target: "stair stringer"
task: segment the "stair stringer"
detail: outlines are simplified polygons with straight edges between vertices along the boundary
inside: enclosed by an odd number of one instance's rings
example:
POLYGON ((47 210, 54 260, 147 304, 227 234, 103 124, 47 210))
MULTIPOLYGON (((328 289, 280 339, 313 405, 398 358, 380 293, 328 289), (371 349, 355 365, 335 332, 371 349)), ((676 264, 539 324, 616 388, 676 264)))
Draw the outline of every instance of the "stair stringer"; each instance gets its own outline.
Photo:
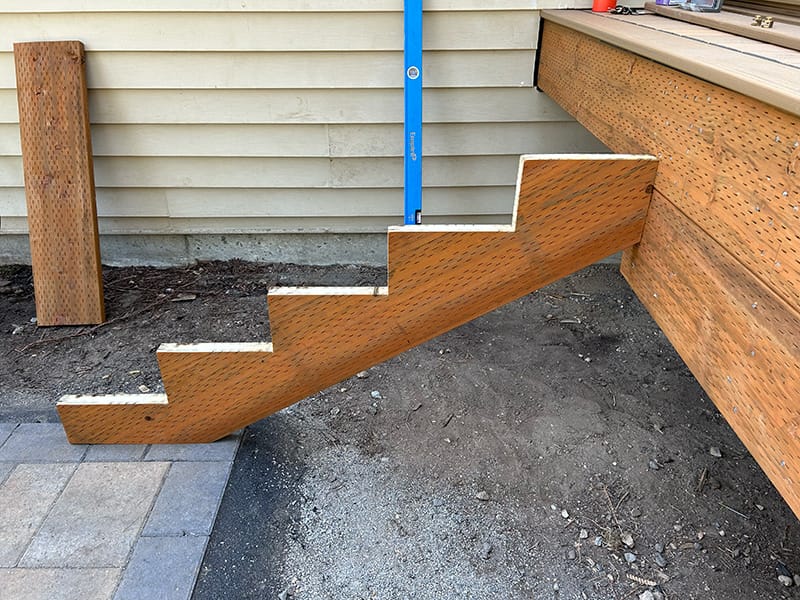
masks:
POLYGON ((637 243, 641 236, 658 163, 650 156, 590 155, 521 156, 512 225, 425 225, 394 227, 388 229, 388 288, 273 288, 268 293, 272 344, 162 344, 157 355, 167 396, 64 396, 57 406, 69 440, 74 443, 172 443, 212 441, 528 293, 637 243))

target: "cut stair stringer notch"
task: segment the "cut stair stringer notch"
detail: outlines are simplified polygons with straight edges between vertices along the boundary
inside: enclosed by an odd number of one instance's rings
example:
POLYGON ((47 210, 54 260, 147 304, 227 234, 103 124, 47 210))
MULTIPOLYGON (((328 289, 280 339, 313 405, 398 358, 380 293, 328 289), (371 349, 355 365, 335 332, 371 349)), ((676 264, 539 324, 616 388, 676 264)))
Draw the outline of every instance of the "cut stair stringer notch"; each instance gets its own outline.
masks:
POLYGON ((416 225, 388 228, 388 287, 270 288, 267 300, 273 343, 162 345, 157 353, 166 395, 63 396, 57 406, 70 443, 193 443, 213 441, 451 329, 637 243, 641 237, 658 167, 654 156, 608 155, 522 155, 511 225, 416 225))

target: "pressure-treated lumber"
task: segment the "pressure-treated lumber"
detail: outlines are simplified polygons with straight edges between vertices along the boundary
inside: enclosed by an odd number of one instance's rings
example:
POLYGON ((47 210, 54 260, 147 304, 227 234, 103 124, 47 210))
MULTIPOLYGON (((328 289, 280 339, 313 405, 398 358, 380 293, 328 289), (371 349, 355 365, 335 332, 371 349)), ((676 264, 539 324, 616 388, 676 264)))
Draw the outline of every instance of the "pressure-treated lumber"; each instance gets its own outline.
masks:
POLYGON ((800 313, 758 282, 741 264, 656 191, 653 200, 641 244, 624 254, 622 268, 625 277, 710 397, 794 511, 800 515, 800 430, 800 313))
POLYGON ((83 45, 76 41, 20 43, 14 44, 21 142, 37 319, 39 325, 70 325, 100 323, 104 320, 104 309, 90 132, 83 45))
POLYGON ((565 27, 545 21, 538 84, 615 152, 650 152, 660 158, 653 199, 641 243, 623 255, 623 274, 698 380, 796 514, 800 513, 800 256, 800 118, 763 103, 668 68, 565 27))
MULTIPOLYGON (((748 97, 679 72, 554 23, 545 20, 538 85, 615 152, 654 154, 660 158, 656 188, 747 268, 795 307, 800 297, 800 116, 793 115, 748 97)), ((800 95, 795 99, 800 110, 800 95)))
POLYGON ((162 443, 212 441, 356 373, 639 241, 657 166, 653 157, 600 155, 521 157, 513 223, 506 226, 405 226, 388 230, 389 257, 388 288, 275 288, 268 295, 272 344, 238 344, 162 345, 157 354, 167 396, 142 396, 138 402, 130 397, 64 397, 57 407, 71 443, 162 443))

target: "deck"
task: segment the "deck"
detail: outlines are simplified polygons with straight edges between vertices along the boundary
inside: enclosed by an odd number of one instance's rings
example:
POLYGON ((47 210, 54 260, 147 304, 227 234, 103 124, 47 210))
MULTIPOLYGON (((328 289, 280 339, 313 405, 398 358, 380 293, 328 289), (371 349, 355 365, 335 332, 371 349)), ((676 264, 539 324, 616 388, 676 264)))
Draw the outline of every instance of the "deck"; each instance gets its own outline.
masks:
POLYGON ((796 514, 800 515, 800 52, 652 14, 633 16, 613 16, 580 11, 545 11, 537 84, 616 153, 650 153, 660 159, 653 198, 641 242, 623 255, 622 273, 709 395, 796 514))

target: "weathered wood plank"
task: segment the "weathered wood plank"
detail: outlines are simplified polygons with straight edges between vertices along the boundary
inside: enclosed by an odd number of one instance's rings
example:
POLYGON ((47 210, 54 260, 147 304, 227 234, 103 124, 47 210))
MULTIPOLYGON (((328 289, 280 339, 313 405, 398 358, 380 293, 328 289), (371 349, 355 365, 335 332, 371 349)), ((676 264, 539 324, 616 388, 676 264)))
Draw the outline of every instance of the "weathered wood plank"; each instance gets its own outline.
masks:
POLYGON ((388 295, 386 288, 272 289, 268 298, 274 352, 204 346, 196 351, 166 347, 157 353, 169 404, 123 404, 110 397, 100 401, 75 397, 64 398, 57 406, 71 442, 141 443, 210 441, 284 407, 338 381, 639 241, 657 164, 651 157, 589 156, 523 157, 520 164, 514 222, 506 226, 409 226, 389 229, 388 295))
POLYGON ((20 129, 37 318, 39 325, 68 325, 100 323, 104 320, 104 309, 88 109, 83 46, 79 41, 14 44, 20 120, 20 129))
POLYGON ((695 376, 793 510, 800 515, 800 413, 797 402, 800 397, 800 314, 765 287, 738 261, 672 205, 664 196, 655 192, 641 243, 623 256, 622 272, 695 376))

